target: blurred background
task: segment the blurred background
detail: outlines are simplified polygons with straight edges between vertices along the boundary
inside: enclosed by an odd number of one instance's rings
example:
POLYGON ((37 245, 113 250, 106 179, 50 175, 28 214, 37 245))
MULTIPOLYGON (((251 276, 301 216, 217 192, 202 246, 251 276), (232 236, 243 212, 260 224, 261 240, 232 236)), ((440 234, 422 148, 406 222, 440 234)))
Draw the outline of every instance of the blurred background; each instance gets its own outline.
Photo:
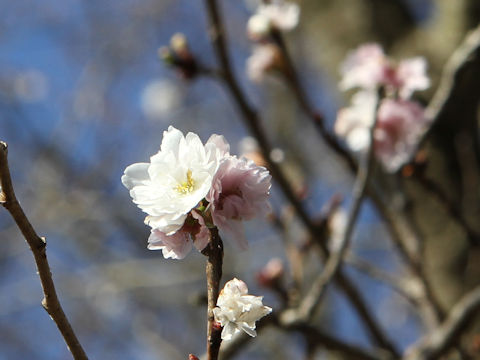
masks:
MULTIPOLYGON (((158 151, 163 132, 170 125, 198 133, 205 142, 213 132, 224 135, 237 155, 252 141, 224 87, 214 79, 202 76, 188 81, 158 60, 157 49, 169 43, 172 34, 182 32, 187 38, 192 52, 204 66, 217 67, 208 36, 203 1, 171 0, 80 1, 76 0, 0 1, 0 139, 9 143, 9 161, 17 196, 39 235, 47 237, 47 252, 60 300, 90 359, 186 359, 189 352, 200 355, 205 351, 206 326, 204 256, 194 250, 184 261, 164 260, 160 252, 146 250, 149 228, 143 225, 144 214, 134 205, 119 179, 127 165, 146 161, 158 151)), ((427 57, 433 87, 417 98, 426 104, 436 88, 444 63, 480 17, 480 6, 477 0, 301 0, 300 24, 286 39, 312 103, 323 113, 331 129, 338 109, 349 100, 338 90, 339 66, 348 51, 365 42, 379 42, 389 54, 399 59, 419 55, 427 57)), ((221 0, 234 68, 244 90, 263 118, 263 125, 277 149, 277 159, 296 189, 304 194, 309 213, 316 215, 336 192, 344 196, 343 209, 348 206, 353 179, 342 162, 325 147, 310 121, 302 114, 285 84, 271 76, 258 85, 245 76, 245 63, 253 48, 245 32, 246 21, 254 11, 255 1, 221 0)), ((31 252, 6 210, 0 214, 0 359, 70 359, 70 355, 56 327, 41 306, 42 293, 31 252)), ((289 215, 287 232, 279 232, 268 220, 258 219, 246 224, 250 250, 241 252, 225 237, 224 283, 235 276, 247 282, 252 294, 265 296, 264 303, 274 308, 281 303, 275 294, 257 284, 256 274, 273 256, 283 260, 288 270, 285 242, 300 246, 306 237, 302 225, 289 215)), ((436 238, 430 269, 438 276, 437 289, 447 309, 468 287, 478 282, 470 271, 473 251, 466 249, 464 235, 441 213, 419 226, 426 239, 436 238)), ((403 350, 425 331, 414 308, 392 289, 347 265, 345 269, 366 296, 367 304, 393 341, 403 350)), ((379 217, 367 201, 363 208, 353 241, 353 253, 384 270, 399 275, 404 274, 402 264, 379 217)), ((318 326, 348 342, 369 347, 368 335, 356 315, 337 288, 329 287, 328 296, 315 320, 318 326)), ((302 336, 268 328, 236 355, 235 359, 304 359, 306 345, 302 336)), ((418 218, 438 207, 434 200, 424 200, 423 191, 406 184, 412 198, 423 204, 415 209, 418 218)), ((305 254, 305 285, 322 268, 315 252, 305 254)), ((272 190, 272 206, 278 214, 289 213, 284 199, 274 183, 272 190)), ((329 359, 335 356, 319 349, 312 359, 329 359)), ((441 170, 456 179, 459 174, 440 166, 441 170)), ((453 181, 451 196, 456 196, 458 182, 453 181)), ((477 210, 478 187, 472 199, 477 210)))

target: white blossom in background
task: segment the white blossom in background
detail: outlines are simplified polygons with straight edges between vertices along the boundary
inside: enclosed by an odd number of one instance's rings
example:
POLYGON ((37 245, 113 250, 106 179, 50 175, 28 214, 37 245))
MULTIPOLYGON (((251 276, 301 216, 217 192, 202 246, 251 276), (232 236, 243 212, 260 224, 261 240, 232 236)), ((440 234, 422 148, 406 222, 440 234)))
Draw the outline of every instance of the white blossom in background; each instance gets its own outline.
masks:
POLYGON ((261 44, 263 45, 258 45, 253 48, 253 51, 249 58, 247 59, 246 68, 247 75, 249 79, 255 82, 260 82, 263 80, 265 73, 278 67, 281 66, 281 55, 279 50, 277 46, 273 44, 261 44))
POLYGON ((410 59, 402 60, 397 67, 395 74, 395 80, 399 89, 399 96, 404 99, 409 99, 414 91, 421 91, 427 89, 430 85, 430 81, 426 73, 427 65, 426 60, 422 57, 416 57, 410 59))
POLYGON ((300 7, 295 3, 287 1, 279 0, 273 0, 267 4, 262 4, 257 8, 257 13, 266 17, 276 29, 283 31, 289 31, 293 29, 298 25, 299 21, 300 11, 300 7))
POLYGON ((236 241, 240 248, 244 249, 248 246, 244 233, 243 220, 250 220, 256 217, 265 216, 270 210, 270 206, 268 200, 269 192, 271 185, 271 176, 266 168, 258 166, 251 160, 230 156, 223 161, 218 170, 213 181, 211 190, 205 198, 210 204, 213 222, 220 230, 225 232, 232 236, 236 241))
POLYGON ((340 83, 340 87, 342 90, 346 90, 357 87, 369 90, 373 90, 381 83, 385 81, 385 70, 388 65, 388 61, 382 49, 378 44, 370 43, 361 46, 348 54, 346 59, 341 66, 340 70, 342 77, 340 83))
POLYGON ((140 100, 141 104, 141 109, 147 119, 154 121, 165 119, 171 112, 179 107, 181 103, 182 95, 178 86, 173 82, 166 80, 153 80, 145 86, 142 91, 140 100))
POLYGON ((334 128, 335 133, 344 139, 348 146, 354 151, 364 151, 370 143, 370 128, 373 123, 375 107, 377 97, 374 92, 360 91, 352 96, 352 106, 340 109, 338 113, 334 128))
POLYGON ((262 301, 263 297, 259 296, 253 296, 248 294, 248 286, 242 281, 235 278, 225 284, 224 288, 221 291, 217 301, 217 306, 213 310, 215 319, 223 328, 221 336, 222 340, 231 340, 236 333, 243 331, 252 337, 256 336, 256 326, 255 322, 272 312, 272 308, 263 305, 262 301))
POLYGON ((268 37, 273 29, 280 31, 289 31, 293 29, 298 25, 300 13, 300 7, 296 3, 280 0, 274 0, 267 4, 261 2, 257 8, 255 14, 252 15, 247 23, 247 33, 250 38, 255 41, 259 41, 268 37))
POLYGON ((129 190, 135 204, 149 215, 145 219, 146 224, 168 235, 172 235, 182 227, 188 214, 207 194, 211 188, 212 182, 221 160, 228 148, 228 144, 219 135, 213 135, 204 146, 197 134, 189 133, 185 136, 178 130, 171 126, 164 132, 160 151, 151 158, 149 163, 137 163, 127 167, 121 181, 129 190))

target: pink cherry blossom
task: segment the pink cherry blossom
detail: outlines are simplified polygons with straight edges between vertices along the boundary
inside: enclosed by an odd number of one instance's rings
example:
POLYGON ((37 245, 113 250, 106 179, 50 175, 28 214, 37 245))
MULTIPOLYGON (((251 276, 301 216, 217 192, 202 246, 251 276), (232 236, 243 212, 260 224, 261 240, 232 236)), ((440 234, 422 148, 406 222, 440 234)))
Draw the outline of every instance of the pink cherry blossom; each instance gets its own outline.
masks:
POLYGON ((428 89, 430 82, 426 74, 426 69, 427 65, 425 59, 421 57, 417 57, 400 61, 398 65, 391 59, 385 55, 382 48, 377 44, 370 43, 361 46, 349 54, 341 67, 342 79, 340 83, 340 89, 345 90, 357 87, 366 90, 374 90, 379 86, 385 86, 388 92, 398 93, 401 98, 408 99, 414 91, 428 89))
MULTIPOLYGON (((374 132, 374 149, 376 158, 380 161, 385 169, 390 172, 395 172, 410 158, 417 145, 420 133, 427 124, 423 109, 418 103, 408 100, 387 98, 382 100, 378 110, 376 128, 374 132)), ((339 111, 335 125, 335 131, 339 136, 343 137, 350 148, 355 151, 365 151, 370 143, 369 133, 372 126, 376 100, 375 94, 368 92, 358 92, 354 97, 352 106, 339 111)))
POLYGON ((188 225, 188 220, 182 228, 172 235, 168 235, 158 229, 153 229, 148 240, 148 249, 153 250, 162 250, 163 258, 182 259, 192 250, 192 244, 200 251, 206 247, 210 238, 210 233, 201 214, 196 211, 191 211, 192 219, 188 225), (193 219, 197 220, 196 223, 193 219))
POLYGON ((410 158, 415 150, 418 143, 422 128, 426 125, 426 119, 424 115, 424 109, 416 102, 405 100, 384 99, 379 107, 377 125, 374 134, 375 155, 383 165, 386 170, 390 172, 395 172, 410 158))
POLYGON ((269 211, 270 207, 268 201, 269 192, 271 185, 271 177, 268 171, 263 167, 258 166, 252 161, 245 158, 239 158, 231 156, 223 161, 218 170, 213 181, 211 191, 207 194, 206 199, 210 204, 210 209, 214 223, 220 230, 231 234, 235 239, 241 248, 247 248, 247 243, 243 231, 243 225, 240 220, 250 220, 255 217, 264 215, 269 211))
POLYGON ((340 88, 343 90, 347 90, 351 88, 358 87, 370 90, 374 89, 380 84, 385 82, 389 72, 389 62, 382 49, 378 44, 370 43, 361 46, 349 54, 341 67, 341 73, 343 77, 340 83, 340 88))

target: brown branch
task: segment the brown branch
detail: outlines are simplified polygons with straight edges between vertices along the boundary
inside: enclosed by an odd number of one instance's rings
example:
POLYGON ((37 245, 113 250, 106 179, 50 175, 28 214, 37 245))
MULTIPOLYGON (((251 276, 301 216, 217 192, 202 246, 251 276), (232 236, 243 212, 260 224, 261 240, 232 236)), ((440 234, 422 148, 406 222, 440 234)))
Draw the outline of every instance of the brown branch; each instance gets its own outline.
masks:
MULTIPOLYGON (((440 84, 425 111, 425 115, 429 121, 428 126, 424 130, 421 141, 419 143, 417 149, 422 146, 431 132, 434 123, 438 121, 447 110, 451 104, 458 90, 462 85, 461 79, 466 68, 476 59, 477 61, 480 56, 479 52, 480 48, 480 26, 468 33, 462 44, 456 49, 447 62, 444 68, 441 79, 440 84)), ((412 162, 416 151, 412 156, 412 162)))
MULTIPOLYGON (((260 124, 260 120, 257 114, 249 104, 245 96, 240 88, 232 70, 226 46, 223 23, 218 8, 217 0, 205 0, 209 24, 209 32, 212 44, 217 57, 220 63, 220 67, 223 73, 223 81, 231 95, 246 124, 259 143, 260 148, 274 179, 276 180, 286 197, 295 209, 299 218, 308 230, 312 237, 320 239, 322 235, 316 225, 309 216, 277 164, 270 160, 270 153, 272 148, 266 135, 260 124)), ((388 339, 367 307, 359 292, 354 286, 347 276, 340 270, 337 274, 335 279, 348 297, 364 322, 377 343, 394 354, 398 353, 394 346, 388 339)), ((325 245, 321 247, 324 256, 327 256, 328 250, 325 245)))
POLYGON ((354 228, 358 218, 363 201, 365 198, 367 187, 373 172, 375 162, 373 140, 375 126, 376 124, 378 107, 383 97, 383 91, 381 88, 377 101, 371 128, 369 132, 370 137, 368 149, 360 166, 358 172, 354 185, 352 194, 353 202, 348 215, 346 225, 342 237, 336 246, 338 247, 328 258, 323 270, 315 280, 311 287, 309 292, 305 297, 298 308, 294 310, 290 320, 294 322, 301 320, 305 321, 311 318, 320 303, 327 286, 338 272, 350 243, 354 228))
POLYGON ((19 228, 28 244, 34 256, 44 295, 41 304, 56 324, 74 358, 80 360, 88 359, 69 322, 64 312, 58 299, 48 261, 46 251, 46 243, 45 239, 38 236, 25 214, 18 201, 15 194, 10 174, 7 157, 8 153, 8 148, 5 142, 0 141, 0 182, 1 186, 0 201, 10 214, 19 228))
MULTIPOLYGON (((282 312, 277 317, 274 312, 268 317, 259 322, 256 328, 258 335, 269 326, 275 326, 283 330, 291 332, 297 332, 308 338, 308 340, 318 347, 322 347, 331 351, 337 352, 342 355, 342 358, 349 360, 378 360, 391 359, 389 353, 380 349, 367 350, 357 346, 349 344, 314 327, 303 322, 287 325, 282 324, 279 319, 283 317, 282 312)), ((246 334, 242 334, 227 343, 222 347, 221 354, 223 359, 229 359, 236 355, 245 345, 249 341, 250 337, 246 334)))
POLYGON ((223 253, 223 243, 218 233, 218 229, 216 228, 210 229, 211 239, 209 243, 202 253, 208 257, 206 268, 208 305, 207 318, 207 360, 217 360, 222 339, 221 338, 221 327, 216 325, 213 310, 215 308, 219 293, 220 280, 222 275, 223 253))
POLYGON ((480 309, 480 287, 477 287, 460 299, 450 312, 447 318, 442 325, 422 338, 418 343, 408 350, 404 358, 406 360, 432 360, 440 358, 444 354, 453 346, 455 342, 462 334, 469 322, 480 309))
MULTIPOLYGON (((367 183, 367 193, 383 220, 386 224, 392 237, 393 242, 401 255, 412 271, 417 283, 422 284, 422 291, 423 297, 418 299, 422 307, 423 316, 429 324, 435 325, 443 316, 442 310, 432 292, 430 284, 424 273, 419 255, 420 239, 410 223, 409 219, 402 213, 394 210, 380 197, 378 192, 374 187, 367 183)), ((284 75, 287 83, 295 96, 300 106, 316 126, 327 145, 338 155, 344 160, 352 172, 357 172, 358 168, 358 164, 351 154, 339 143, 337 138, 325 128, 323 117, 312 106, 302 85, 295 67, 283 38, 280 32, 276 31, 273 34, 273 39, 282 51, 286 68, 284 75)))

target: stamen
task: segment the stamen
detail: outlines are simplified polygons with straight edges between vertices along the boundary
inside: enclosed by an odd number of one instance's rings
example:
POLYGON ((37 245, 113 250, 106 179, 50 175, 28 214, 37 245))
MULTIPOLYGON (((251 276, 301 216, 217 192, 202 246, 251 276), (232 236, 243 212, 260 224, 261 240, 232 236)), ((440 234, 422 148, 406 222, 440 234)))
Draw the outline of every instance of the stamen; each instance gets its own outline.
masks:
POLYGON ((183 182, 175 187, 175 190, 181 194, 183 194, 185 195, 193 191, 194 189, 194 185, 195 185, 194 181, 192 177, 192 171, 189 169, 187 172, 187 181, 185 182, 183 182))

